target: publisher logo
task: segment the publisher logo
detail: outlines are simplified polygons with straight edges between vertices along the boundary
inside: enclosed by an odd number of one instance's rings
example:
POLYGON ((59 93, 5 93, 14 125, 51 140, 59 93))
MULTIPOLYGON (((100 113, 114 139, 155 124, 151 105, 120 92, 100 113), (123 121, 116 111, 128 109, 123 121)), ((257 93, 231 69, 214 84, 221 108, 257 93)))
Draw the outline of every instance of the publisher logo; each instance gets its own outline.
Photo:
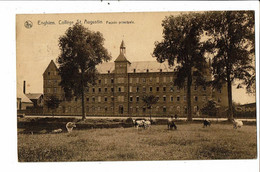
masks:
POLYGON ((24 24, 24 26, 28 29, 32 28, 33 24, 30 20, 27 20, 24 24))

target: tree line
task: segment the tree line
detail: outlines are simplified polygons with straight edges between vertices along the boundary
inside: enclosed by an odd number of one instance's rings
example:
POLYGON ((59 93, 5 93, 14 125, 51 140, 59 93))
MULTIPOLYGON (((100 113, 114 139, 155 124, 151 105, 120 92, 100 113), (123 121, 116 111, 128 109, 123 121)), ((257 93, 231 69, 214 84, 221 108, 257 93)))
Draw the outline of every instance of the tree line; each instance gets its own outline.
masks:
MULTIPOLYGON (((162 22, 163 32, 163 38, 161 42, 156 41, 154 50, 152 56, 160 63, 167 61, 169 66, 175 66, 174 76, 176 76, 173 84, 181 88, 186 87, 187 109, 187 120, 192 120, 191 103, 191 88, 193 85, 212 86, 213 88, 220 89, 225 85, 228 93, 228 119, 233 120, 232 95, 232 85, 239 81, 237 88, 245 87, 248 93, 255 93, 255 69, 254 65, 255 51, 255 34, 254 11, 215 11, 213 12, 194 12, 177 15, 166 16, 162 22), (213 78, 209 81, 204 76, 209 67, 213 78), (210 66, 207 65, 209 60, 211 61, 210 66)), ((68 100, 74 96, 81 98, 82 104, 82 119, 85 120, 84 96, 86 87, 94 85, 98 74, 96 66, 102 62, 110 60, 111 56, 104 46, 104 40, 103 35, 99 32, 93 32, 78 23, 68 29, 65 34, 59 38, 60 55, 57 59, 59 73, 61 77, 60 85, 65 92, 65 96, 68 100)), ((157 102, 152 98, 147 97, 147 99, 142 99, 149 109, 157 102)))

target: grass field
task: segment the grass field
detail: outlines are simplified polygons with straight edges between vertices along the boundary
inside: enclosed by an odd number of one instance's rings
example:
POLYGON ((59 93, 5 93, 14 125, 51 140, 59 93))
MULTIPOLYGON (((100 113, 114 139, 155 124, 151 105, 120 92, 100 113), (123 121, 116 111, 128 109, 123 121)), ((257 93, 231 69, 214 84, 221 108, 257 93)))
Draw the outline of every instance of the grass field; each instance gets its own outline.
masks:
POLYGON ((224 124, 214 124, 210 127, 206 128, 202 128, 202 124, 184 124, 178 126, 178 130, 169 131, 165 125, 156 125, 147 130, 131 128, 94 129, 84 130, 75 130, 71 133, 51 134, 18 134, 18 158, 20 162, 49 161, 116 161, 149 160, 191 160, 214 159, 255 159, 257 155, 256 125, 246 125, 239 129, 233 129, 232 125, 224 124))

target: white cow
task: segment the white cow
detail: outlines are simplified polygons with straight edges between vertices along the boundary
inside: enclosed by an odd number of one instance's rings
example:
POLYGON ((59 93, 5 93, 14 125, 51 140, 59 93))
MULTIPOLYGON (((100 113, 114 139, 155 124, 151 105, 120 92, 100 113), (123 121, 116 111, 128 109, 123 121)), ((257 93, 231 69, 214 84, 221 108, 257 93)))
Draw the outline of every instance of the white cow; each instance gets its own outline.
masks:
POLYGON ((75 127, 76 127, 75 123, 71 122, 69 122, 66 124, 66 128, 69 133, 72 132, 74 126, 75 127))
POLYGON ((238 129, 236 128, 241 128, 243 126, 243 122, 239 120, 235 119, 232 120, 233 124, 233 128, 238 129))
POLYGON ((143 127, 144 129, 149 128, 150 128, 151 124, 152 123, 148 120, 142 119, 136 119, 138 120, 133 120, 134 125, 138 130, 139 127, 143 127))

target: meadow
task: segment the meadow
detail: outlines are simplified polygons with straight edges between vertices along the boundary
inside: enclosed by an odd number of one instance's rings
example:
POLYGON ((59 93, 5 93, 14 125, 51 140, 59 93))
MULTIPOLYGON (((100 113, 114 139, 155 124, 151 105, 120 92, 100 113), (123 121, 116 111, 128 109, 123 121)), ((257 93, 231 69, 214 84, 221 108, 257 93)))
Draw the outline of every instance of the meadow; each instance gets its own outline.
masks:
POLYGON ((45 134, 24 134, 18 133, 18 160, 21 162, 41 162, 64 161, 120 161, 165 160, 201 160, 224 159, 255 159, 257 155, 257 134, 255 125, 245 125, 239 129, 233 129, 232 124, 225 124, 217 123, 210 126, 212 127, 203 128, 201 124, 196 123, 178 125, 178 130, 167 130, 167 125, 153 125, 150 129, 122 128, 91 129, 81 130, 74 129, 72 133, 67 133, 53 134, 49 133, 45 134))

